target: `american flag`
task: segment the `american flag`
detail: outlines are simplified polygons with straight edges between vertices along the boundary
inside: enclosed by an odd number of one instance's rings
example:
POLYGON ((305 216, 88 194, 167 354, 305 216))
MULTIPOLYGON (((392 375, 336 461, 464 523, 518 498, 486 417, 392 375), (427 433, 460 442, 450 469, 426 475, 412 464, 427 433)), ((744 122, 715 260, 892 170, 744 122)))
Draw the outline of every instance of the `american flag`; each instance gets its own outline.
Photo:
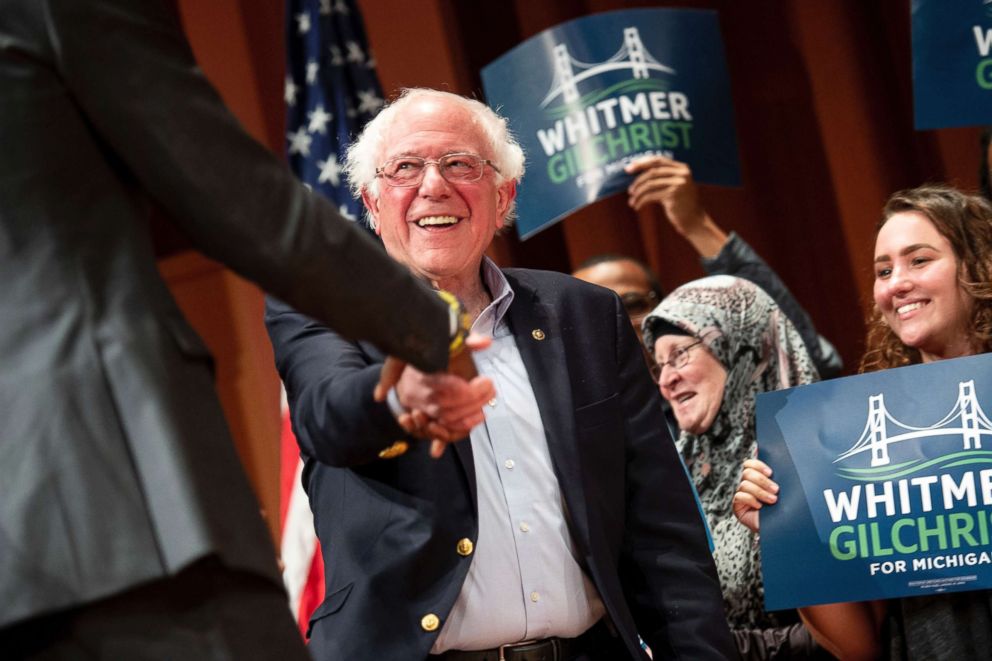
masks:
MULTIPOLYGON (((354 219, 361 215, 361 202, 352 198, 342 172, 342 162, 350 140, 383 105, 383 97, 356 0, 287 0, 286 40, 288 56, 285 95, 287 110, 287 154, 290 165, 302 181, 334 202, 344 216, 354 219)), ((302 464, 283 395, 281 495, 283 577, 290 596, 291 607, 302 632, 306 631, 310 615, 323 599, 324 585, 323 565, 313 526, 312 514, 300 480, 302 464)))

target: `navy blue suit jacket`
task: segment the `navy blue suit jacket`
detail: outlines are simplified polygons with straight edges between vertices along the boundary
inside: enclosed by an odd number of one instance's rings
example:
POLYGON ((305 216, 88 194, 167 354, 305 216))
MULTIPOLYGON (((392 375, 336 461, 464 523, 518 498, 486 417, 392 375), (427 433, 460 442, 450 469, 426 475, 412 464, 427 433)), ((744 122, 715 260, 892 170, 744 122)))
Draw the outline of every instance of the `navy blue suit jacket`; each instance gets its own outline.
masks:
MULTIPOLYGON (((618 298, 611 292, 558 273, 510 269, 504 271, 516 295, 507 316, 539 405, 554 468, 567 505, 570 530, 585 567, 632 658, 645 659, 637 634, 651 646, 655 659, 733 658, 735 654, 723 613, 721 594, 696 503, 664 422, 659 394, 647 371, 638 342, 618 298)), ((455 443, 439 460, 430 459, 426 442, 411 441, 409 452, 387 460, 377 454, 404 436, 387 406, 371 400, 384 356, 368 344, 351 342, 278 302, 270 301, 266 319, 292 412, 293 427, 306 463, 304 478, 326 562, 326 600, 312 618, 311 650, 317 659, 425 659, 438 633, 422 629, 421 617, 433 612, 444 622, 460 590, 472 559, 455 551, 460 538, 477 539, 475 476, 470 442, 455 443)))

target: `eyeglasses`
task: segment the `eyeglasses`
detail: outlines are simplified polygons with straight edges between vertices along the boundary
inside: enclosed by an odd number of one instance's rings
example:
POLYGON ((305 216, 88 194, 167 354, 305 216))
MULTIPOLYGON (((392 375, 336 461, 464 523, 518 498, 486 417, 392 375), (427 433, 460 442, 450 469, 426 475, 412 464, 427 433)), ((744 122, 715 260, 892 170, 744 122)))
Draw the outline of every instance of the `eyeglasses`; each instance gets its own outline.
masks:
POLYGON ((703 339, 697 339, 696 341, 687 345, 678 348, 673 351, 666 360, 652 365, 651 369, 651 373, 655 383, 660 383, 662 370, 667 365, 673 369, 678 370, 686 366, 689 362, 691 349, 703 343, 703 339))
POLYGON ((621 295, 621 300, 624 307, 628 314, 631 318, 640 317, 645 315, 649 312, 657 305, 658 297, 656 293, 652 291, 646 292, 628 292, 621 295))
POLYGON ((446 154, 436 161, 413 156, 403 156, 389 159, 380 167, 376 169, 376 176, 381 177, 392 187, 410 187, 419 185, 423 180, 428 165, 436 165, 441 176, 450 183, 472 183, 480 180, 484 173, 486 164, 499 174, 499 170, 493 162, 473 154, 465 153, 446 154))

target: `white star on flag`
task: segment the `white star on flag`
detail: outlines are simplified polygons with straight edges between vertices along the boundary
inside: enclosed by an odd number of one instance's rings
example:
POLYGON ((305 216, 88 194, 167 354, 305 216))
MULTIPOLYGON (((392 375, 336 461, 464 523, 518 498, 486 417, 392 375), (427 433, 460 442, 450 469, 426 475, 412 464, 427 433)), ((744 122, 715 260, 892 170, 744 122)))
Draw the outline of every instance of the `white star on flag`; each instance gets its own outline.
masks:
POLYGON ((341 52, 340 48, 336 45, 331 45, 329 48, 331 55, 331 64, 335 66, 340 66, 344 64, 344 59, 341 52))
POLYGON ((342 205, 338 208, 341 215, 349 220, 354 221, 356 220, 356 216, 352 214, 349 210, 347 205, 342 205))
POLYGON ((319 12, 323 15, 328 15, 332 12, 331 4, 331 0, 319 0, 319 12))
POLYGON ((374 89, 363 91, 358 91, 359 102, 358 113, 373 113, 379 109, 383 103, 383 99, 377 96, 374 89))
POLYGON ((349 10, 348 5, 342 0, 338 0, 335 4, 335 10, 339 13, 343 15, 349 15, 349 10))
POLYGON ((311 22, 310 15, 306 12, 302 12, 294 17, 298 24, 298 34, 306 34, 311 29, 311 22))
POLYGON ((318 177, 318 183, 330 182, 334 186, 338 186, 340 182, 339 175, 342 169, 337 160, 337 154, 331 153, 326 161, 319 161, 317 164, 320 169, 320 173, 318 177))
POLYGON ((365 59, 365 56, 363 51, 358 43, 354 41, 349 41, 346 43, 347 53, 347 61, 355 63, 363 63, 365 59))
POLYGON ((288 150, 290 155, 298 153, 304 156, 309 156, 310 148, 312 137, 307 132, 305 128, 301 126, 296 132, 286 134, 290 142, 288 150))
POLYGON ((325 110, 322 104, 317 104, 313 111, 308 113, 309 124, 307 130, 311 133, 315 133, 326 134, 326 127, 328 122, 333 119, 333 115, 325 110))
POLYGON ((299 90, 291 78, 288 75, 286 78, 284 92, 284 99, 288 106, 294 106, 296 101, 296 96, 299 90))
POLYGON ((314 84, 317 80, 317 76, 319 69, 318 63, 314 60, 308 60, 306 67, 306 82, 309 84, 314 84))

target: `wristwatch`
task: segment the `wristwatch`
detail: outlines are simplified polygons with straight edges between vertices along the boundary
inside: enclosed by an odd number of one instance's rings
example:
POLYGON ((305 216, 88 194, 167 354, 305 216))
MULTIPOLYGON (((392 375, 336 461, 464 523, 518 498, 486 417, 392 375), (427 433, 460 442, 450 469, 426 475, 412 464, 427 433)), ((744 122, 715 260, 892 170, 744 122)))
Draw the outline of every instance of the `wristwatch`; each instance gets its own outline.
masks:
POLYGON ((437 294, 449 305, 449 359, 459 355, 465 347, 465 340, 471 329, 471 320, 470 316, 456 296, 446 290, 436 290, 437 294))

